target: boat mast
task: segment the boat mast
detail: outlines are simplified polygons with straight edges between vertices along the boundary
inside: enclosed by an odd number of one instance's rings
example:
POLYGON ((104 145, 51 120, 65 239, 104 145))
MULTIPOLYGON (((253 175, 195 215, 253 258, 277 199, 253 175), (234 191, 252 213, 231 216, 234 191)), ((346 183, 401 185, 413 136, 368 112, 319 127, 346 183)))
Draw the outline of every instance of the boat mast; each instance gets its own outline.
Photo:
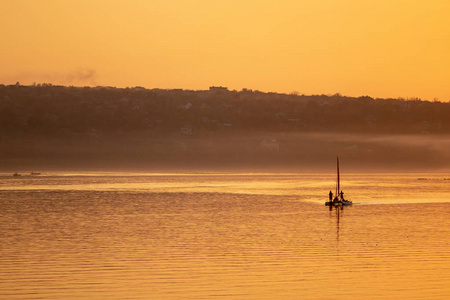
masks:
POLYGON ((337 186, 336 197, 340 198, 339 197, 340 193, 340 179, 339 164, 339 159, 337 155, 337 186))

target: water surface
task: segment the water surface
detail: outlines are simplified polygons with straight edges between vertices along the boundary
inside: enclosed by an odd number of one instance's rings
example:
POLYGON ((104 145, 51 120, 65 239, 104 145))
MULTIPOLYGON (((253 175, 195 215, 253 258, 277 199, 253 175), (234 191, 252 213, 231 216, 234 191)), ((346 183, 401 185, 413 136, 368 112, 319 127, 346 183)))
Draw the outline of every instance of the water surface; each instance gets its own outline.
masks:
POLYGON ((334 189, 334 175, 276 174, 206 174, 57 173, 17 178, 4 174, 0 180, 0 298, 9 299, 261 299, 326 299, 371 298, 444 299, 450 294, 450 203, 450 181, 442 174, 395 174, 347 175, 342 178, 344 193, 356 204, 343 210, 329 209, 323 205, 330 189, 334 189))

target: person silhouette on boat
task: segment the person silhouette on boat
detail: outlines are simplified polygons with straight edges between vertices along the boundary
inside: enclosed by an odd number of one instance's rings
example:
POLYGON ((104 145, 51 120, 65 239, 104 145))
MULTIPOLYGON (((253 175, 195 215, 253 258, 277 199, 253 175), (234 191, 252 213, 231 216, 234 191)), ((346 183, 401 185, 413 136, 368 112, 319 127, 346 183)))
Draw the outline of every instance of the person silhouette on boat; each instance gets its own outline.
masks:
POLYGON ((344 200, 344 194, 342 190, 341 189, 340 196, 341 200, 344 200))
POLYGON ((329 198, 330 202, 331 202, 333 198, 333 194, 331 190, 330 190, 329 194, 329 198))

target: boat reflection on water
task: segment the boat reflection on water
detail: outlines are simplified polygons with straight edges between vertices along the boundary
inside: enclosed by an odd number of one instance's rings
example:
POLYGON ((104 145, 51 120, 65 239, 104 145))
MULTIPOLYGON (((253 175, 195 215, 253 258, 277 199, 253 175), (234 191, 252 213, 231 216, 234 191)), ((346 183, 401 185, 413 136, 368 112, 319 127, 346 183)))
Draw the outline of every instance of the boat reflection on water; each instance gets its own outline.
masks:
POLYGON ((338 242, 339 240, 340 222, 342 220, 340 220, 343 214, 344 206, 329 206, 330 215, 330 219, 332 217, 334 217, 332 212, 333 210, 335 211, 336 221, 336 238, 338 242))

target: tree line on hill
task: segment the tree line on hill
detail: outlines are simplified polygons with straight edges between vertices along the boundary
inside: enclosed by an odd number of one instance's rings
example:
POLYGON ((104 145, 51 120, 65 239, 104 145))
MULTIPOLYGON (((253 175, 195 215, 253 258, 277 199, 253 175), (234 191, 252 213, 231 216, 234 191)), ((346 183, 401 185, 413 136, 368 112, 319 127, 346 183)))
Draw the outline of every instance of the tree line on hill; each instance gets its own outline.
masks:
POLYGON ((404 169, 413 167, 430 169, 449 166, 450 157, 448 153, 450 126, 450 103, 423 101, 419 99, 374 99, 368 96, 355 98, 338 95, 309 95, 266 93, 246 89, 233 91, 220 87, 197 91, 176 89, 168 90, 159 89, 99 87, 69 87, 46 84, 28 86, 16 85, 0 86, 0 167, 15 170, 28 166, 80 167, 133 167, 148 169, 158 164, 163 168, 185 165, 192 168, 229 167, 233 166, 266 169, 272 166, 299 171, 299 166, 310 166, 314 169, 321 165, 329 167, 338 153, 349 166, 377 168, 397 166, 404 169))
POLYGON ((144 133, 150 136, 185 135, 204 136, 250 132, 321 132, 399 134, 440 134, 450 132, 450 103, 423 101, 419 99, 374 99, 367 96, 355 98, 338 95, 307 95, 266 93, 244 89, 240 91, 229 91, 225 88, 202 91, 179 90, 145 89, 140 87, 130 88, 95 87, 68 87, 43 84, 36 86, 0 85, 0 137, 8 137, 32 135, 36 136, 87 135, 93 136, 110 135, 121 135, 129 133, 144 133))

